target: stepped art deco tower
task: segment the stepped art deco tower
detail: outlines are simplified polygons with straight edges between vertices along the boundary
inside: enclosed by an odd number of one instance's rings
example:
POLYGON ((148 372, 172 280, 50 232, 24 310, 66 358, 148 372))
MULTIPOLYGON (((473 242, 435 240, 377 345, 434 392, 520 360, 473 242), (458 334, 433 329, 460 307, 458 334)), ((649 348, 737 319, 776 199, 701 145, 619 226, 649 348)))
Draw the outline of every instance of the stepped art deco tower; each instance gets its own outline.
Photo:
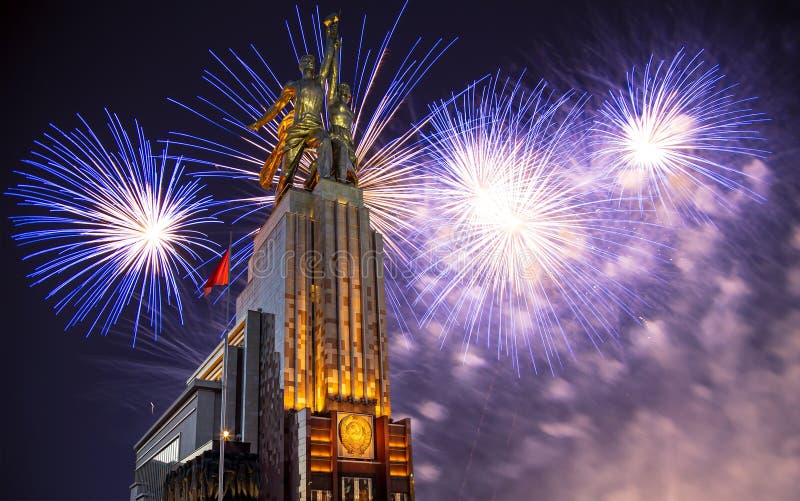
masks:
POLYGON ((315 74, 313 56, 301 57, 302 79, 286 85, 280 98, 252 128, 257 129, 276 117, 282 107, 293 101, 294 107, 279 126, 279 143, 262 170, 262 184, 269 187, 278 176, 276 206, 255 237, 254 252, 248 263, 248 283, 236 300, 236 324, 227 334, 227 349, 222 342, 188 379, 186 390, 135 445, 136 467, 130 499, 219 500, 219 443, 224 440, 223 500, 404 501, 414 500, 410 420, 392 421, 391 412, 382 239, 370 226, 370 217, 355 175, 348 87, 336 81, 337 19, 333 15, 326 20, 327 48, 319 72, 315 74), (293 186, 293 178, 305 148, 316 151, 315 160, 303 188, 293 186), (329 128, 322 125, 322 107, 327 101, 329 128))

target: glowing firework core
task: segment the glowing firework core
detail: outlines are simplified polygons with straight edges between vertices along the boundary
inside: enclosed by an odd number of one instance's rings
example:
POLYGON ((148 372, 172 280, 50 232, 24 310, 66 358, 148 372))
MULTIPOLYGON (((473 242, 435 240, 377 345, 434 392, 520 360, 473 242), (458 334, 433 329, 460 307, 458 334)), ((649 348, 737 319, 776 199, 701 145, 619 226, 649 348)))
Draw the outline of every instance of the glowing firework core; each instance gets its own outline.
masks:
POLYGON ((716 66, 705 70, 698 54, 687 60, 683 51, 679 51, 671 62, 648 63, 642 72, 633 71, 629 74, 627 92, 612 93, 601 109, 594 129, 597 134, 597 156, 623 189, 634 191, 640 201, 649 200, 667 208, 674 208, 677 203, 686 207, 695 189, 711 182, 729 189, 744 188, 736 178, 744 175, 720 153, 753 154, 757 156, 764 152, 744 146, 743 141, 757 138, 754 132, 744 127, 762 119, 745 105, 750 99, 736 100, 731 93, 731 86, 720 87, 721 77, 716 66))
POLYGON ((160 247, 167 236, 163 231, 164 223, 157 223, 152 225, 151 225, 144 228, 144 239, 146 240, 149 247, 160 247))
POLYGON ((12 216, 15 226, 26 229, 15 234, 13 238, 22 244, 40 243, 47 245, 30 256, 50 256, 50 260, 39 264, 31 275, 36 283, 58 280, 48 297, 58 296, 56 311, 71 307, 75 310, 68 327, 90 319, 89 333, 97 327, 105 335, 130 303, 136 303, 134 339, 143 313, 149 316, 149 324, 157 336, 161 326, 162 305, 174 303, 180 316, 182 309, 178 277, 185 274, 196 282, 197 275, 189 261, 199 258, 198 251, 212 249, 200 227, 218 220, 204 215, 214 203, 210 197, 201 195, 202 187, 198 180, 185 180, 181 165, 168 166, 166 151, 156 157, 140 128, 136 127, 137 144, 132 141, 116 116, 109 115, 109 129, 118 151, 109 151, 85 122, 85 129, 46 135, 47 142, 39 143, 45 153, 33 151, 34 159, 26 162, 34 170, 20 173, 28 180, 8 193, 23 200, 22 204, 48 209, 49 215, 12 216))
MULTIPOLYGON (((601 274, 596 261, 609 256, 618 239, 628 232, 615 226, 604 213, 608 198, 601 194, 598 180, 581 168, 583 132, 580 116, 584 100, 570 93, 554 98, 542 84, 528 91, 518 81, 490 79, 486 85, 472 85, 462 94, 434 108, 432 119, 433 132, 425 137, 432 157, 428 198, 434 206, 427 225, 425 263, 418 275, 419 298, 429 306, 422 322, 430 321, 438 310, 446 317, 440 324, 444 336, 458 324, 463 330, 466 347, 485 330, 487 342, 496 338, 498 352, 504 349, 516 365, 522 352, 535 364, 534 345, 537 337, 548 366, 560 363, 559 349, 573 351, 562 322, 576 322, 593 343, 616 332, 605 317, 610 305, 620 303, 617 284, 601 274)), ((661 152, 650 131, 633 122, 631 130, 642 135, 642 154, 655 163, 661 152)))
POLYGON ((665 150, 656 137, 654 131, 641 128, 637 129, 632 126, 627 129, 627 137, 630 144, 630 153, 631 161, 642 167, 651 168, 655 168, 662 163, 665 154, 665 150))

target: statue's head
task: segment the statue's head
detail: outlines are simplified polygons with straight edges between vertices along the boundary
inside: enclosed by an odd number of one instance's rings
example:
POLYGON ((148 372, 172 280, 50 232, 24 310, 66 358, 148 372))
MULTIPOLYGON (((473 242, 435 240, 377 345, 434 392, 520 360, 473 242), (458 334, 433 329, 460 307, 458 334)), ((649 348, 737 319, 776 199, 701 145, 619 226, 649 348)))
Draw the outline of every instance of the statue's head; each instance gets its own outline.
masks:
POLYGON ((310 54, 307 54, 300 57, 299 62, 299 68, 301 72, 305 75, 310 72, 312 75, 315 70, 316 61, 314 56, 310 54))
POLYGON ((351 90, 350 86, 346 83, 340 83, 338 86, 338 93, 340 100, 346 103, 350 103, 352 97, 351 90))

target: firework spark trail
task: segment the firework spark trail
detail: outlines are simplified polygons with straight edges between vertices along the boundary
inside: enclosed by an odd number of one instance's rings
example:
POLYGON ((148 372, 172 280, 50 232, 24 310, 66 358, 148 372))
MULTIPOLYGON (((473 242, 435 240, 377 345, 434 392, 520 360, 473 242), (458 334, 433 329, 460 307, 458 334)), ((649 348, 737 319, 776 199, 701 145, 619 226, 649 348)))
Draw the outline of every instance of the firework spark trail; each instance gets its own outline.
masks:
MULTIPOLYGON (((165 334, 156 339, 140 336, 134 351, 128 343, 126 347, 118 337, 111 335, 100 351, 92 350, 81 355, 82 362, 95 368, 101 375, 90 387, 85 389, 83 396, 93 402, 102 402, 123 408, 129 412, 159 413, 168 407, 175 395, 185 389, 186 381, 220 341, 214 330, 204 331, 198 336, 198 331, 183 329, 168 318, 163 328, 165 334)), ((124 316, 116 328, 121 330, 129 326, 124 316)))
MULTIPOLYGON (((387 268, 401 270, 414 243, 406 236, 411 233, 417 214, 423 210, 424 200, 418 187, 425 182, 424 171, 420 167, 425 146, 418 140, 418 132, 429 116, 389 138, 389 127, 393 124, 402 105, 431 67, 455 41, 445 42, 440 38, 426 50, 422 49, 421 38, 416 39, 397 66, 389 73, 389 48, 406 4, 404 4, 376 51, 365 47, 366 15, 362 21, 353 75, 354 140, 356 151, 359 186, 363 191, 365 204, 370 210, 371 227, 383 235, 387 268), (381 85, 384 74, 390 75, 385 88, 381 85)), ((277 100, 282 84, 261 53, 251 45, 249 60, 230 50, 228 60, 211 53, 219 66, 218 70, 204 72, 203 78, 213 89, 213 97, 198 97, 198 103, 191 105, 171 100, 195 115, 220 133, 220 139, 174 131, 172 143, 188 149, 192 156, 186 160, 213 168, 199 175, 249 180, 253 195, 227 200, 225 211, 236 212, 238 221, 274 205, 274 195, 263 191, 258 182, 259 170, 277 142, 277 128, 283 113, 259 133, 248 130, 246 126, 262 115, 268 106, 277 100)), ((296 9, 298 28, 293 30, 288 20, 286 26, 292 48, 296 55, 315 49, 318 57, 322 57, 321 18, 318 9, 311 16, 313 30, 304 30, 300 11, 296 9), (306 42, 306 33, 314 34, 312 44, 306 42)), ((406 301, 404 292, 395 282, 397 274, 387 273, 387 300, 396 312, 406 301)), ((299 180, 307 174, 312 157, 307 152, 301 161, 299 180)), ((246 254, 252 251, 252 243, 241 239, 246 254)), ((233 261, 232 273, 237 274, 237 262, 233 261)), ((403 315, 397 314, 397 320, 403 324, 403 315)), ((404 332, 411 331, 403 325, 404 332)))
POLYGON ((166 148, 161 156, 155 156, 140 126, 135 126, 135 143, 128 135, 117 116, 107 112, 109 130, 113 139, 113 148, 109 150, 81 117, 83 127, 68 132, 52 126, 54 132, 46 134, 25 162, 31 170, 17 172, 26 179, 6 193, 19 199, 18 205, 40 213, 10 217, 17 231, 12 237, 22 246, 37 246, 25 259, 44 259, 30 275, 36 283, 55 282, 47 297, 56 299, 55 307, 58 314, 70 307, 74 312, 67 324, 69 328, 88 320, 87 336, 97 328, 105 336, 131 303, 135 303, 134 344, 143 313, 147 317, 156 337, 161 330, 163 304, 174 305, 182 318, 182 306, 178 276, 184 274, 197 281, 190 260, 199 260, 201 251, 212 251, 212 243, 206 238, 201 226, 219 221, 210 215, 213 199, 202 193, 204 187, 198 179, 186 179, 179 161, 168 160, 166 148))
POLYGON ((480 416, 469 451, 459 491, 458 500, 464 499, 464 491, 470 478, 470 471, 475 451, 479 441, 482 428, 483 428, 491 397, 494 393, 494 389, 498 376, 498 370, 496 367, 485 397, 480 416))
POLYGON ((519 356, 526 351, 536 371, 534 341, 537 337, 550 371, 562 363, 560 352, 564 348, 574 357, 571 332, 580 329, 595 348, 618 334, 612 318, 620 311, 634 318, 633 308, 643 303, 634 292, 605 275, 601 269, 623 249, 635 253, 638 237, 628 216, 611 205, 599 180, 587 174, 582 162, 585 130, 581 118, 583 98, 570 92, 558 97, 542 83, 528 92, 518 80, 496 78, 470 87, 460 99, 434 106, 430 132, 426 135, 431 157, 427 196, 432 204, 422 240, 429 242, 415 262, 417 302, 427 304, 423 324, 443 313, 442 344, 457 324, 463 328, 465 350, 485 330, 487 347, 496 338, 498 357, 504 349, 519 371, 519 356))
POLYGON ((627 76, 627 90, 612 91, 598 113, 598 117, 593 127, 596 160, 615 180, 618 193, 632 192, 638 208, 655 207, 702 217, 701 210, 694 206, 695 191, 704 190, 711 193, 717 205, 726 206, 725 199, 713 190, 714 186, 727 190, 738 190, 757 200, 762 198, 741 183, 748 175, 738 167, 734 156, 763 157, 767 151, 747 146, 760 138, 753 125, 765 120, 764 115, 750 109, 753 98, 739 99, 734 96, 734 85, 724 85, 718 66, 709 66, 701 58, 702 52, 688 58, 682 49, 670 62, 650 60, 641 73, 634 68, 627 76))

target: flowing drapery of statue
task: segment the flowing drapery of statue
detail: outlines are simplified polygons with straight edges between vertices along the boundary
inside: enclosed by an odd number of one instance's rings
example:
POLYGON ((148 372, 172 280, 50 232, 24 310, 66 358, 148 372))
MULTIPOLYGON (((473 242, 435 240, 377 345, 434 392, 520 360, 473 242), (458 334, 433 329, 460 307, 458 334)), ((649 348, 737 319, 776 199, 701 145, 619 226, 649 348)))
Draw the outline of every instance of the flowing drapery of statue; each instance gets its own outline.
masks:
POLYGON ((302 76, 299 80, 288 82, 283 88, 278 101, 271 106, 260 119, 249 126, 251 130, 257 131, 272 120, 291 102, 294 108, 282 118, 277 130, 278 141, 264 164, 259 176, 260 184, 266 189, 275 189, 276 204, 293 183, 305 149, 314 149, 316 154, 304 187, 309 190, 313 189, 319 177, 336 179, 341 182, 357 183, 355 149, 352 137, 354 114, 350 107, 351 91, 347 84, 339 82, 339 52, 341 44, 338 31, 338 15, 330 15, 324 21, 326 38, 324 55, 319 72, 315 72, 315 57, 307 53, 299 58, 299 66, 302 76), (323 113, 326 102, 329 129, 325 126, 323 113), (272 182, 280 168, 280 174, 277 186, 272 182))

